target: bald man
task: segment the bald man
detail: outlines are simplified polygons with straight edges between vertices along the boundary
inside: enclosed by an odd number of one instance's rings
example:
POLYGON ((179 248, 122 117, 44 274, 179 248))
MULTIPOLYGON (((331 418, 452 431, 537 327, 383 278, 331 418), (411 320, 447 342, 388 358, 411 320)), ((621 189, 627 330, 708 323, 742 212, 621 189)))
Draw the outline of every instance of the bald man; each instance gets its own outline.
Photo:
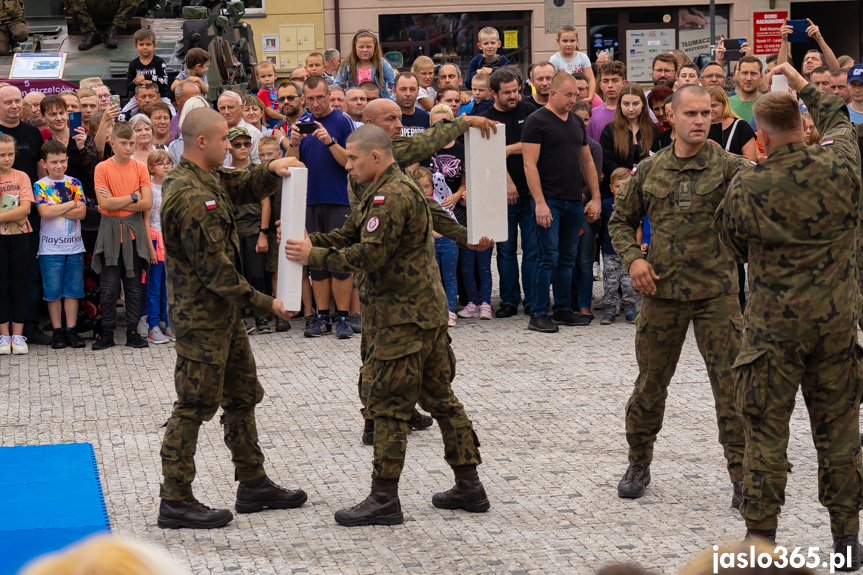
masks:
POLYGON ((175 99, 177 103, 177 109, 171 120, 169 130, 173 133, 180 132, 179 123, 180 114, 186 101, 195 96, 201 96, 202 92, 196 83, 190 80, 182 80, 176 87, 174 91, 175 99))
POLYGON ((201 108, 190 111, 182 124, 184 151, 180 161, 163 183, 162 221, 168 268, 171 323, 177 338, 175 380, 177 396, 161 448, 163 477, 158 523, 161 528, 214 528, 226 525, 234 517, 228 509, 210 509, 193 497, 191 485, 195 475, 194 457, 200 424, 211 419, 221 405, 225 442, 231 452, 239 487, 235 509, 241 513, 257 512, 265 508, 282 509, 300 507, 308 498, 302 490, 285 490, 266 477, 256 428, 255 407, 265 394, 256 374, 255 362, 242 320, 242 309, 251 308, 259 315, 273 314, 286 320, 292 316, 279 301, 252 288, 240 272, 239 243, 233 214, 235 204, 257 203, 281 187, 281 178, 290 174, 290 167, 302 164, 291 158, 275 160, 247 170, 226 170, 221 167, 230 147, 227 122, 213 109, 201 108))

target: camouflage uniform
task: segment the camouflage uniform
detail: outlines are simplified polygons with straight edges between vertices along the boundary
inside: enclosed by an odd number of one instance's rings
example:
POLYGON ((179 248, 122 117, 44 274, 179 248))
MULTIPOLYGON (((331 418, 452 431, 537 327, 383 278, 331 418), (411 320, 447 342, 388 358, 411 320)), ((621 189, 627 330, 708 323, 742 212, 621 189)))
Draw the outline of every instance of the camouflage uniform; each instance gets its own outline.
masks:
MULTIPOLYGON (((85 0, 64 0, 68 14, 75 20, 83 35, 97 29, 88 11, 85 0)), ((120 5, 113 18, 112 25, 125 30, 129 20, 136 14, 141 0, 121 0, 120 5)))
MULTIPOLYGON (((466 132, 469 126, 463 117, 453 121, 441 121, 423 132, 410 137, 397 137, 392 140, 394 160, 402 170, 429 157, 448 143, 466 132)), ((431 212, 434 231, 457 242, 463 248, 467 242, 467 230, 450 217, 433 198, 427 198, 431 212)), ((365 314, 361 315, 362 326, 360 350, 362 362, 365 366, 372 350, 375 338, 374 327, 365 320, 365 314)), ((373 419, 367 408, 368 387, 363 378, 363 371, 361 370, 358 383, 358 391, 361 402, 361 412, 365 420, 373 419)), ((353 209, 357 208, 358 198, 366 193, 370 184, 358 185, 352 175, 349 179, 349 196, 352 200, 353 209)), ((353 275, 356 287, 361 290, 363 273, 353 275)))
POLYGON ((258 202, 281 186, 281 179, 268 171, 267 163, 249 170, 227 170, 219 168, 208 174, 185 158, 166 177, 163 185, 162 224, 166 250, 170 323, 177 338, 175 380, 177 395, 161 449, 164 480, 161 490, 162 499, 179 500, 191 497, 191 484, 195 476, 194 458, 200 423, 211 420, 221 405, 225 442, 231 451, 237 480, 245 481, 264 476, 264 457, 258 442, 254 409, 265 393, 257 378, 254 358, 242 321, 242 310, 250 307, 263 317, 271 311, 272 298, 254 290, 243 277, 239 253, 239 244, 233 212, 235 204, 258 202))
POLYGON ((402 173, 394 162, 382 175, 376 184, 362 187, 358 202, 343 227, 327 234, 316 233, 309 236, 314 246, 309 257, 309 268, 364 274, 358 286, 363 309, 363 359, 361 393, 364 385, 368 388, 367 411, 375 421, 374 476, 383 479, 397 479, 401 473, 410 426, 408 420, 417 402, 438 421, 445 446, 445 460, 452 466, 480 464, 479 443, 463 407, 450 388, 455 374, 455 359, 447 332, 448 308, 434 254, 430 205, 416 183, 402 173))
POLYGON ((675 157, 672 146, 639 163, 632 177, 617 194, 609 228, 615 251, 621 256, 628 272, 633 261, 643 257, 635 232, 647 212, 650 216, 652 237, 647 259, 659 277, 654 296, 644 294, 642 308, 636 319, 636 355, 640 371, 633 392, 626 406, 626 431, 630 464, 648 464, 652 462, 653 445, 662 425, 668 386, 675 370, 690 322, 694 323, 696 340, 706 365, 715 400, 720 442, 723 447, 731 482, 742 481, 744 442, 742 424, 734 408, 734 379, 730 369, 739 349, 742 320, 737 296, 738 288, 736 264, 721 246, 711 224, 716 209, 724 195, 727 183, 749 161, 731 155, 706 143, 693 158, 683 160, 675 157))
POLYGON ((10 39, 18 43, 26 42, 28 36, 28 29, 24 20, 24 10, 22 0, 0 0, 0 56, 9 54, 10 48, 10 39))
POLYGON ((746 435, 744 494, 740 510, 749 529, 775 530, 780 507, 784 504, 787 469, 788 426, 799 386, 809 413, 818 462, 819 500, 829 511, 833 537, 858 534, 858 512, 863 506, 863 473, 858 421, 861 394, 860 365, 863 352, 856 342, 859 307, 855 239, 860 219, 861 186, 860 155, 843 101, 809 84, 799 92, 823 138, 821 146, 807 146, 803 141, 780 146, 761 164, 736 176, 730 183, 727 196, 716 215, 715 226, 721 240, 739 262, 749 262, 751 293, 745 313, 746 336, 733 370, 737 380, 737 402, 746 435))
POLYGON ((627 311, 635 311, 637 306, 637 296, 630 277, 619 255, 603 253, 603 285, 604 289, 603 302, 606 310, 616 314, 618 303, 622 303, 622 310, 627 311), (618 297, 618 290, 622 291, 622 297, 618 297))

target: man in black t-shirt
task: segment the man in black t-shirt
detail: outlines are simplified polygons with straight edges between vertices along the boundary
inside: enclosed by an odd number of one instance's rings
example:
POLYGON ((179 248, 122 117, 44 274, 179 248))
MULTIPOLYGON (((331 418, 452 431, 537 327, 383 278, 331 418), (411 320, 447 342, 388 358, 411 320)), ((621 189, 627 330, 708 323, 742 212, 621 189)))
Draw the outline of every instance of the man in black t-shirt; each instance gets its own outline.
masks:
MULTIPOLYGON (((16 142, 16 156, 12 168, 26 173, 33 184, 46 175, 39 165, 40 151, 43 141, 40 131, 34 127, 21 121, 22 105, 23 101, 20 90, 13 86, 2 86, 0 90, 0 132, 13 137, 16 142)), ((28 217, 34 232, 28 234, 30 251, 28 258, 29 264, 26 278, 27 288, 27 310, 24 334, 29 344, 48 345, 52 344, 52 338, 38 329, 39 310, 42 294, 42 286, 41 275, 36 258, 39 245, 41 218, 37 210, 32 209, 28 217)))
POLYGON ((535 205, 537 243, 539 248, 538 264, 534 274, 529 329, 549 333, 558 332, 558 325, 587 325, 590 319, 572 311, 571 285, 572 271, 576 257, 579 236, 586 208, 582 201, 582 189, 585 182, 593 195, 587 207, 593 206, 597 215, 601 213, 601 205, 598 179, 587 142, 586 130, 582 119, 571 112, 577 97, 577 82, 569 73, 559 72, 553 77, 548 103, 525 119, 522 131, 522 152, 527 183, 535 205), (553 283, 554 299, 553 316, 548 318, 549 282, 553 283))
POLYGON ((520 78, 516 70, 510 67, 503 67, 495 71, 488 82, 495 103, 482 115, 505 125, 507 177, 508 224, 508 241, 497 243, 497 267, 499 271, 501 304, 495 315, 500 318, 511 317, 517 313, 518 302, 523 291, 523 302, 525 314, 529 314, 535 267, 537 262, 536 223, 534 210, 525 174, 521 148, 522 128, 526 119, 537 109, 534 105, 519 100, 520 78), (521 231, 522 262, 520 287, 517 256, 518 244, 518 227, 521 231))
POLYGON ((427 129, 430 124, 430 114, 424 110, 416 107, 416 103, 418 95, 418 78, 412 73, 406 72, 398 75, 395 80, 394 89, 395 100, 402 113, 402 129, 401 136, 410 137, 427 129))

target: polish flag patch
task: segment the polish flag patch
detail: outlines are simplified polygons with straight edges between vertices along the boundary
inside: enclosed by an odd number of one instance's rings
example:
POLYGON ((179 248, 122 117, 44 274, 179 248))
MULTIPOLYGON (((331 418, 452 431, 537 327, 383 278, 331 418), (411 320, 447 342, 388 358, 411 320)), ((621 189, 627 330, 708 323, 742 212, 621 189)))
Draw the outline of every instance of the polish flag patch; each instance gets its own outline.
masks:
POLYGON ((373 204, 377 205, 379 204, 383 204, 385 200, 385 196, 374 196, 373 200, 373 204))
POLYGON ((835 140, 832 138, 828 139, 826 139, 821 142, 821 146, 833 145, 831 144, 833 144, 835 140))
POLYGON ((631 170, 631 175, 635 175, 637 171, 637 166, 634 166, 631 170))
POLYGON ((213 210, 217 208, 216 201, 214 200, 206 200, 205 205, 207 210, 213 210))

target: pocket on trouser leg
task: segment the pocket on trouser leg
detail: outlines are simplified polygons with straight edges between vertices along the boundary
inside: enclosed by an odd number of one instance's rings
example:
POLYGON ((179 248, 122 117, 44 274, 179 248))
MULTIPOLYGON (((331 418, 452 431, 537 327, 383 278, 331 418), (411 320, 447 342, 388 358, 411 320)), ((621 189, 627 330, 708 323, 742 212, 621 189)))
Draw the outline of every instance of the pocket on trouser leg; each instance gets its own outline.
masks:
POLYGON ((466 418, 460 419, 451 418, 438 420, 444 445, 444 457, 449 466, 478 465, 482 462, 479 450, 480 443, 470 421, 466 418))
POLYGON ((399 422, 392 420, 375 419, 375 436, 373 470, 376 477, 383 479, 398 479, 402 471, 406 454, 408 426, 405 422, 399 422))
POLYGON ((196 474, 194 459, 200 425, 199 421, 174 417, 168 422, 161 447, 160 454, 165 485, 162 490, 162 497, 172 499, 185 498, 191 495, 190 485, 194 479, 196 474))
POLYGON ((744 477, 743 492, 743 501, 740 507, 741 516, 747 521, 747 527, 755 529, 775 529, 778 522, 777 516, 784 501, 780 500, 772 501, 770 497, 765 497, 765 490, 766 474, 761 470, 753 470, 744 477))
POLYGON ((762 415, 766 404, 767 384, 769 376, 769 360, 764 349, 751 348, 742 350, 732 367, 735 380, 735 405, 737 412, 745 417, 758 416, 762 415))

